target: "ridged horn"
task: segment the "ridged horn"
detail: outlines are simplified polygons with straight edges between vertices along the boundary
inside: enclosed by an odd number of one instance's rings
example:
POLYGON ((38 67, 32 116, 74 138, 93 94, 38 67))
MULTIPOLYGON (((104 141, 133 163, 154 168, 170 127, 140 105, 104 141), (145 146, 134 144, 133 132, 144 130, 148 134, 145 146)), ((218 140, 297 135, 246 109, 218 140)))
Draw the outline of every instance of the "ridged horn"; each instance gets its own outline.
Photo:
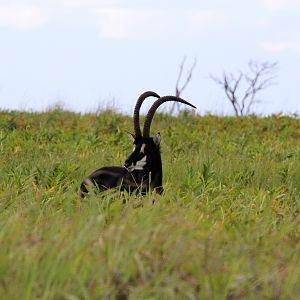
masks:
POLYGON ((152 91, 147 91, 140 95, 135 106, 133 118, 134 128, 135 137, 141 137, 142 135, 140 127, 139 118, 139 114, 141 106, 145 99, 152 96, 155 97, 160 98, 160 96, 156 93, 152 91))
POLYGON ((166 102, 171 101, 179 102, 190 106, 196 109, 196 107, 190 103, 183 99, 175 96, 164 96, 157 100, 156 101, 149 110, 145 120, 143 131, 143 137, 147 137, 146 138, 150 136, 150 128, 152 120, 156 111, 160 105, 166 102))

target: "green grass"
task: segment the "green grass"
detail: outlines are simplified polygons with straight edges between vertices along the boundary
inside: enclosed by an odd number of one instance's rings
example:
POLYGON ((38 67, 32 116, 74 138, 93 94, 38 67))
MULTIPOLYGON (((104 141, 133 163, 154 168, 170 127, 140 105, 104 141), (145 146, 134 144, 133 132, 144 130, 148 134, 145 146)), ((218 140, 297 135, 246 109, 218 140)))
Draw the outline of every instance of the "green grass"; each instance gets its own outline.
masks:
POLYGON ((84 116, 55 109, 46 113, 0 112, 0 299, 238 299, 300 299, 300 218, 299 214, 300 178, 300 121, 289 117, 272 116, 267 118, 247 117, 243 118, 181 115, 177 118, 159 114, 155 117, 151 132, 161 131, 165 194, 152 205, 152 194, 141 198, 128 198, 126 205, 114 191, 98 196, 90 196, 80 202, 77 197, 78 187, 83 178, 96 168, 107 165, 122 165, 132 146, 125 132, 132 129, 132 119, 109 111, 84 116))

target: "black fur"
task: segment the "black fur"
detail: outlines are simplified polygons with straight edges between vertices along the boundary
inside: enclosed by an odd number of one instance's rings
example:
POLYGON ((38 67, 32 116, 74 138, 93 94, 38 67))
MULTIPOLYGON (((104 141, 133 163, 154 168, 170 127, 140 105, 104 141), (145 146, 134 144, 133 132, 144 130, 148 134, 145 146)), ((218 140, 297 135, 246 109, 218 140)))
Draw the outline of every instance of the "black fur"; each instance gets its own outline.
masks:
POLYGON ((117 188, 121 191, 125 190, 130 193, 137 192, 145 195, 150 189, 154 189, 159 194, 163 194, 162 179, 162 164, 160 152, 159 141, 156 145, 153 138, 147 138, 139 137, 134 140, 135 149, 126 160, 124 167, 118 167, 114 166, 101 168, 95 171, 86 178, 82 183, 80 187, 80 194, 83 198, 88 191, 89 186, 95 187, 95 190, 100 192, 112 188, 117 188), (139 168, 139 163, 146 155, 146 160, 144 166, 139 168))
POLYGON ((150 189, 154 189, 159 194, 163 194, 162 179, 162 164, 160 152, 160 137, 159 132, 154 138, 150 138, 150 128, 155 112, 161 104, 170 101, 180 102, 195 108, 195 106, 188 102, 178 97, 172 96, 165 96, 160 98, 158 94, 150 91, 143 93, 138 99, 134 111, 134 118, 133 116, 135 134, 130 136, 132 137, 135 146, 134 150, 126 160, 124 167, 104 167, 95 171, 84 180, 80 187, 80 194, 82 198, 88 191, 88 187, 94 188, 100 192, 112 188, 117 188, 121 191, 125 190, 131 193, 138 191, 143 194, 146 194, 150 189), (142 136, 139 123, 139 114, 140 108, 144 100, 150 96, 159 98, 151 107, 146 116, 142 136))

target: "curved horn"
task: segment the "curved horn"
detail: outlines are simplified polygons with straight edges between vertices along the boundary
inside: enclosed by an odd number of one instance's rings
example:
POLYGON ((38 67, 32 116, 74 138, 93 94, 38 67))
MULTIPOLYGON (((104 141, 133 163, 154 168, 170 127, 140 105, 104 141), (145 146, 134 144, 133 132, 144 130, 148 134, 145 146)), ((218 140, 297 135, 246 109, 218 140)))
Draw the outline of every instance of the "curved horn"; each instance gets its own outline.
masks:
POLYGON ((156 93, 151 91, 147 91, 140 95, 135 106, 133 118, 134 128, 135 137, 140 137, 142 136, 139 121, 139 114, 141 106, 145 99, 151 96, 159 98, 161 97, 156 93))
POLYGON ((195 106, 181 98, 174 96, 164 96, 157 100, 156 101, 149 110, 145 120, 143 132, 143 137, 149 137, 150 135, 150 128, 152 120, 156 111, 160 105, 166 102, 171 101, 179 102, 190 106, 194 108, 196 108, 195 106))

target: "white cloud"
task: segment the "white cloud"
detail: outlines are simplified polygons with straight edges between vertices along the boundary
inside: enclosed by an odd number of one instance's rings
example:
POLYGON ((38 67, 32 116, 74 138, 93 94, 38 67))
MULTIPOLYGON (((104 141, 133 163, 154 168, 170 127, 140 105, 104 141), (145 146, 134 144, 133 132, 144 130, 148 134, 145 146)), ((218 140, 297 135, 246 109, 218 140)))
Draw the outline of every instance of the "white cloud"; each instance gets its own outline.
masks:
POLYGON ((92 9, 96 9, 108 7, 111 7, 120 3, 120 0, 41 0, 4 0, 0 0, 0 6, 11 6, 34 7, 42 9, 45 11, 50 10, 58 12, 65 9, 71 10, 76 9, 81 9, 83 14, 85 12, 84 10, 92 9))
POLYGON ((298 0, 262 0, 262 4, 265 9, 271 12, 280 12, 290 10, 300 9, 300 1, 298 0))
POLYGON ((294 41, 286 41, 282 42, 265 42, 261 44, 261 46, 264 50, 269 51, 273 53, 280 53, 288 51, 296 52, 296 53, 300 54, 300 42, 294 41))
POLYGON ((204 33, 207 29, 215 29, 226 24, 227 18, 225 14, 219 11, 216 11, 208 10, 206 11, 197 11, 186 14, 186 21, 191 24, 189 25, 195 26, 197 30, 201 29, 204 33))
MULTIPOLYGON (((209 34, 213 31, 224 28, 225 22, 225 14, 219 11, 209 10, 199 10, 172 8, 173 9, 159 8, 123 8, 119 0, 45 0, 40 2, 32 0, 0 0, 0 27, 11 27, 19 29, 32 29, 37 28, 46 23, 68 22, 70 24, 80 24, 84 23, 90 26, 98 26, 101 36, 107 38, 115 39, 138 38, 157 38, 188 37, 197 37, 209 34)), ((158 6, 153 3, 153 7, 158 6)))
POLYGON ((2 5, 0 8, 0 27, 11 27, 24 30, 33 29, 41 26, 46 22, 46 18, 41 9, 31 6, 9 5, 2 5))
POLYGON ((110 9, 99 9, 96 13, 100 27, 100 33, 102 37, 115 39, 136 38, 165 38, 193 36, 201 36, 210 34, 213 30, 219 30, 224 27, 226 18, 225 15, 217 11, 180 11, 172 10, 172 11, 153 9, 132 9, 112 8, 110 9))

